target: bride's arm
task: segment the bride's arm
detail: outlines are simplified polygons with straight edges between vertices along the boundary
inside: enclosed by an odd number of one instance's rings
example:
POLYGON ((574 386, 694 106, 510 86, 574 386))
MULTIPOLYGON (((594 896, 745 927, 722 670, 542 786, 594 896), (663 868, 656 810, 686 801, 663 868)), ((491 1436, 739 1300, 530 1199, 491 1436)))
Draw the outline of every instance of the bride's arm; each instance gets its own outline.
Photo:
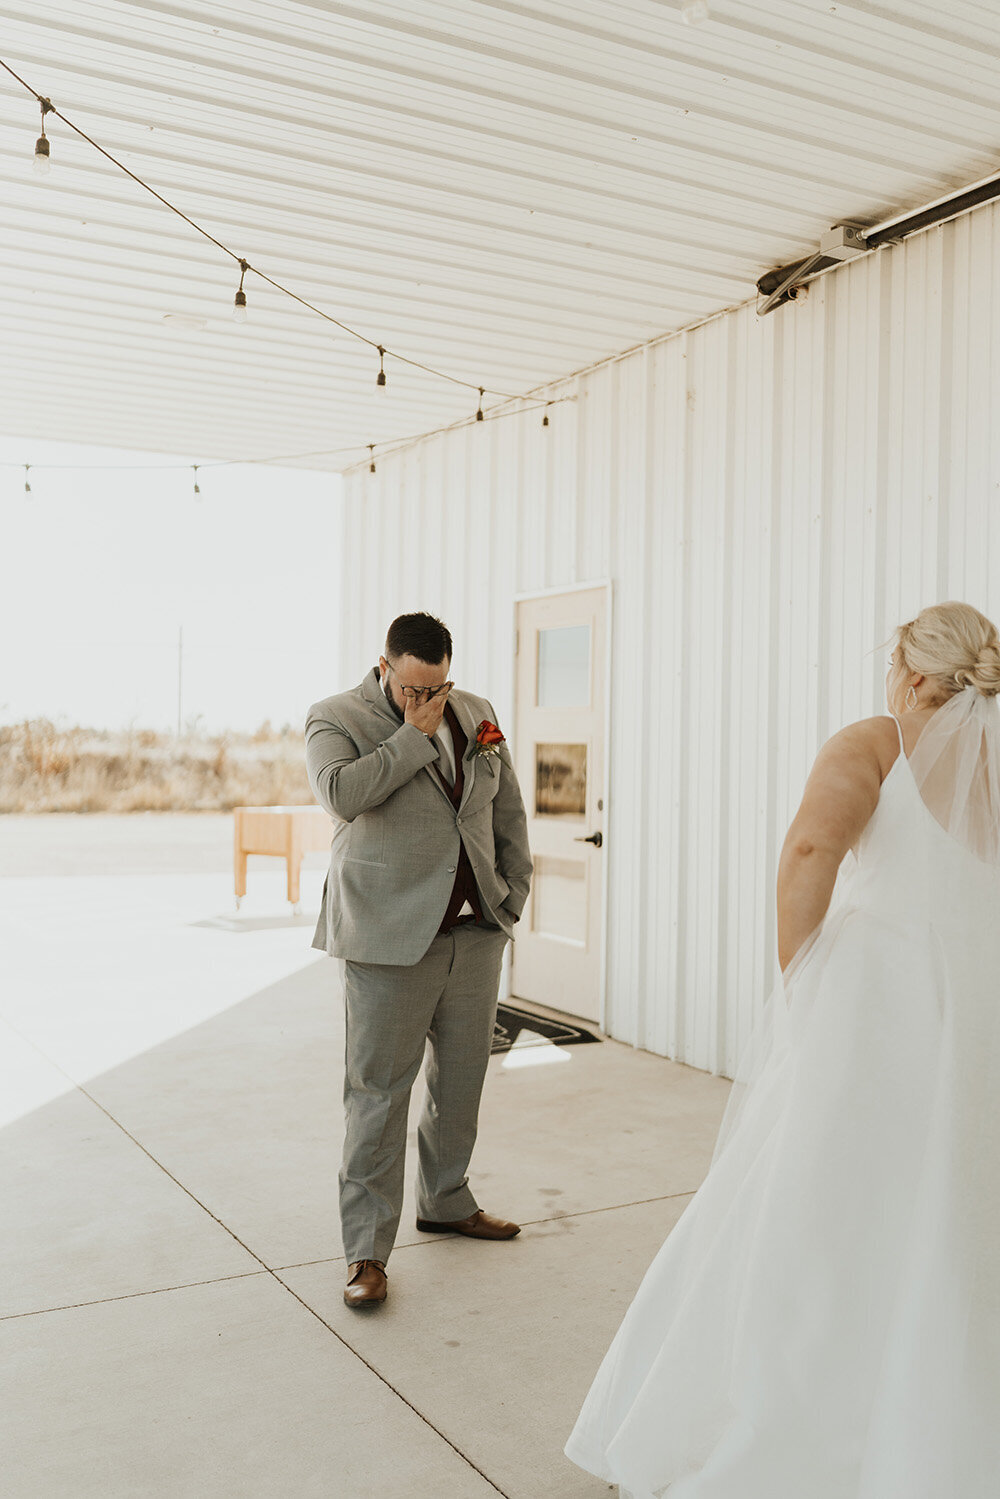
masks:
POLYGON ((879 750, 882 720, 867 720, 840 731, 820 751, 806 785, 801 805, 787 833, 779 864, 777 886, 778 948, 782 972, 826 915, 842 859, 857 840, 877 806, 883 776, 879 750))

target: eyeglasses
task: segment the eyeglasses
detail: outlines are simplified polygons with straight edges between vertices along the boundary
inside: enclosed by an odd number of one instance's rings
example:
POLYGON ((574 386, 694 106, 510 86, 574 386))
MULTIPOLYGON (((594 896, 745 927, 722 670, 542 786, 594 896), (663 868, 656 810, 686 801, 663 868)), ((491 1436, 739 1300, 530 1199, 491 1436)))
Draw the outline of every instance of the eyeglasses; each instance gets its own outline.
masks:
POLYGON ((407 685, 402 683, 395 668, 390 661, 386 664, 396 677, 400 690, 406 697, 419 701, 430 701, 453 685, 453 682, 446 682, 436 687, 428 687, 407 685))

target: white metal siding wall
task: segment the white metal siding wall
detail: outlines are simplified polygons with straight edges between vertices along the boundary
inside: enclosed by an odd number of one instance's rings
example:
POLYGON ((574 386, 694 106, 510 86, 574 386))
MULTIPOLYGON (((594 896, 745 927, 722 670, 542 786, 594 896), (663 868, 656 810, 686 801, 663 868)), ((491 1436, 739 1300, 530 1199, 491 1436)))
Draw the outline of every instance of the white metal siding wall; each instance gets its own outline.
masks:
POLYGON ((881 710, 885 654, 874 649, 924 604, 955 596, 1000 615, 1000 307, 999 208, 991 206, 847 266, 815 283, 808 299, 760 321, 751 306, 635 353, 575 381, 576 401, 553 407, 545 430, 537 411, 441 437, 349 477, 346 490, 344 598, 345 666, 352 679, 373 663, 389 617, 412 607, 440 612, 456 635, 455 678, 490 696, 504 724, 513 699, 512 619, 514 594, 610 577, 615 585, 607 861, 609 896, 607 1026, 613 1036, 730 1076, 747 1031, 775 977, 773 888, 780 845, 817 747, 842 724, 881 710))

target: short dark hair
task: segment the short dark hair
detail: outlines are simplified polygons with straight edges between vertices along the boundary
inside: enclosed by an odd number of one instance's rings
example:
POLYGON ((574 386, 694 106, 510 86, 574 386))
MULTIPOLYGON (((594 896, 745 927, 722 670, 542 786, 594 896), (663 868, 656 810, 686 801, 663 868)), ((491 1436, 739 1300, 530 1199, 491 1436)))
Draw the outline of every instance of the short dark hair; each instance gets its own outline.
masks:
POLYGON ((451 661, 453 647, 451 634, 442 621, 436 617, 423 612, 400 615, 390 625, 385 642, 385 656, 391 661, 405 655, 409 655, 429 665, 436 665, 446 658, 451 661))

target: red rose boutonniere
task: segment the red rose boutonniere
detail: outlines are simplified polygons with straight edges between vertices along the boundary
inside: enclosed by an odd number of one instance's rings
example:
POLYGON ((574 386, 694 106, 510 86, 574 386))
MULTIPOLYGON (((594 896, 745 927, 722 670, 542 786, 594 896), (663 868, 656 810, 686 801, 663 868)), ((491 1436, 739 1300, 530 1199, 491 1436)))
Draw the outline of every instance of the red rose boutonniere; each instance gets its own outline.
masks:
POLYGON ((497 726, 485 718, 479 725, 477 730, 476 739, 469 758, 486 758, 491 774, 495 775, 492 763, 493 758, 498 758, 500 754, 500 746, 506 742, 505 737, 497 726))

